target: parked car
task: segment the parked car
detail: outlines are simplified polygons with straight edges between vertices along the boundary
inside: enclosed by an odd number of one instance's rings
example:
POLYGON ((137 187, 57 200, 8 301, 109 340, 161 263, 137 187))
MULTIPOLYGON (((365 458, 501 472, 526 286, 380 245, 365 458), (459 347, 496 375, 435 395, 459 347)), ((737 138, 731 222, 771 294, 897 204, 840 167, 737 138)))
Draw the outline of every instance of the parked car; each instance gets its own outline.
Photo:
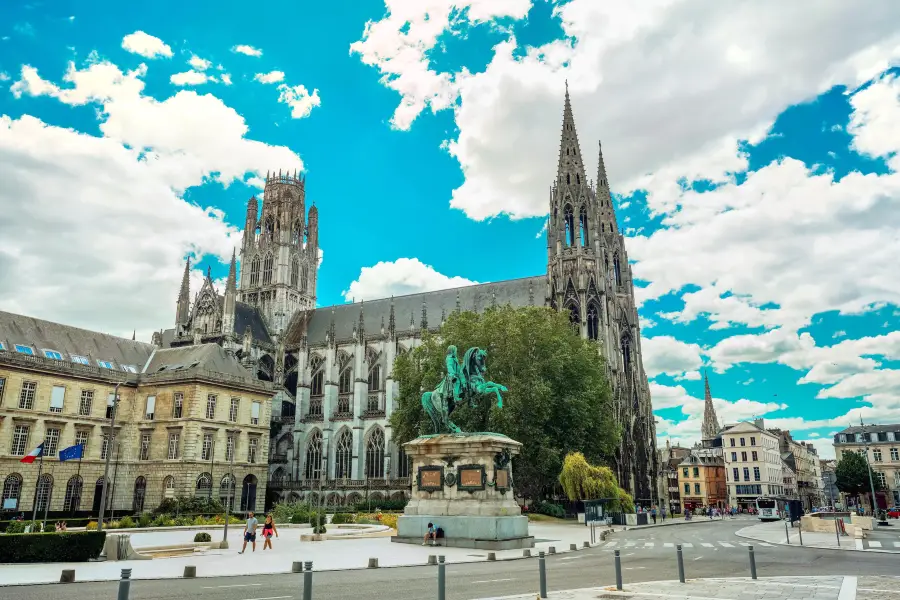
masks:
POLYGON ((900 506, 895 506, 887 510, 887 517, 892 518, 896 519, 900 518, 900 506))

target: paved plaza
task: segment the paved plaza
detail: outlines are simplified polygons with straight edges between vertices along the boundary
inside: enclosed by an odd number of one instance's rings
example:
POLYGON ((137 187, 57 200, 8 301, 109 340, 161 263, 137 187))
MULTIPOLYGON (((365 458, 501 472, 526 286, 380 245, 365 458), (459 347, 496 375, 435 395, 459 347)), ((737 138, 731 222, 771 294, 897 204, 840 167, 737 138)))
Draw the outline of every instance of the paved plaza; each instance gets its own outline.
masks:
POLYGON ((802 534, 802 545, 810 547, 849 551, 881 552, 900 553, 900 526, 894 525, 882 526, 873 531, 867 531, 865 539, 858 539, 845 535, 839 536, 833 533, 809 532, 800 532, 798 528, 785 527, 785 521, 754 524, 738 531, 736 534, 756 544, 801 545, 802 534))

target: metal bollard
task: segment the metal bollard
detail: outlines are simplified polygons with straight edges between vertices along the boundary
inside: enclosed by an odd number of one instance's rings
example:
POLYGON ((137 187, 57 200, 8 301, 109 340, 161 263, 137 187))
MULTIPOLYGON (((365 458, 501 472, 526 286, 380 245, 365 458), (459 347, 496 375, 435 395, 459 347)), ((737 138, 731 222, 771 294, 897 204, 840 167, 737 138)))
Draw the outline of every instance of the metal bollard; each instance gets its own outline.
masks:
POLYGON ((754 549, 752 545, 748 547, 749 552, 750 566, 750 570, 751 578, 755 580, 757 579, 757 574, 755 558, 754 549))
POLYGON ((301 573, 303 570, 303 563, 300 561, 293 561, 292 564, 292 573, 301 573))
POLYGON ((523 558, 526 558, 531 557, 531 550, 529 549, 524 549, 523 552, 523 558))
POLYGON ((834 520, 837 543, 838 547, 840 547, 840 538, 838 524, 838 520, 837 516, 834 520))
POLYGON ((63 569, 61 573, 60 583, 74 583, 75 579, 75 569, 63 569))
POLYGON ((543 551, 539 551, 539 582, 540 598, 547 598, 546 572, 545 555, 543 551))
POLYGON ((446 575, 445 571, 446 567, 445 562, 445 556, 441 554, 438 558, 438 600, 445 600, 446 594, 445 596, 446 575))
POLYGON ((552 555, 555 554, 556 554, 556 550, 555 546, 550 546, 548 550, 548 553, 552 555))
POLYGON ((685 583, 685 579, 683 558, 682 545, 678 543, 677 548, 677 561, 679 580, 681 583, 685 583))
POLYGON ((132 569, 128 568, 123 568, 121 571, 121 578, 119 584, 117 600, 129 600, 130 594, 130 586, 131 580, 130 580, 132 569))
POLYGON ((618 591, 622 591, 622 578, 621 561, 620 550, 616 549, 614 553, 615 557, 615 565, 616 587, 618 591))
POLYGON ((378 568, 379 565, 378 558, 369 558, 368 561, 368 568, 378 568))
POLYGON ((799 521, 798 530, 800 545, 803 546, 802 527, 802 522, 800 522, 799 521))
POLYGON ((303 600, 312 600, 312 573, 313 565, 312 561, 306 561, 304 564, 304 577, 303 596, 303 600))
POLYGON ((496 560, 496 556, 494 552, 489 552, 487 555, 487 560, 490 561, 494 561, 496 560))
POLYGON ((184 566, 183 577, 185 578, 192 578, 196 577, 196 566, 184 566))
POLYGON ((788 524, 786 520, 784 521, 785 527, 785 531, 787 544, 790 544, 790 539, 789 537, 788 524))

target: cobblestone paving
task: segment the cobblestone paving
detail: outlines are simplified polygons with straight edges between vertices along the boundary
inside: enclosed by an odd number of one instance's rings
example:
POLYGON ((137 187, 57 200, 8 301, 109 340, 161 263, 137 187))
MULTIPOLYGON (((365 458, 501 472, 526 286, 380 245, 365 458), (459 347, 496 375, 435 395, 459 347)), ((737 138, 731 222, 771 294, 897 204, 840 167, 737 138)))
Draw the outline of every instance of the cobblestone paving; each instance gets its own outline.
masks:
MULTIPOLYGON (((857 593, 857 600, 900 600, 900 576, 866 576, 858 578, 857 593)), ((898 566, 898 572, 900 572, 900 566, 898 566)))

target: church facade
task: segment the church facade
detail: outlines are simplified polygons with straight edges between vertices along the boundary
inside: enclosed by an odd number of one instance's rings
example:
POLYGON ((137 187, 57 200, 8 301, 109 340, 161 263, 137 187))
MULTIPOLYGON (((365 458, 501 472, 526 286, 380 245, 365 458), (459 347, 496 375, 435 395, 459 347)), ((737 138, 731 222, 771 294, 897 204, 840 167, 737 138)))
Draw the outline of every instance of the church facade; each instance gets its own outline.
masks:
POLYGON ((567 312, 578 335, 594 341, 606 360, 615 400, 616 419, 622 428, 622 442, 614 460, 620 483, 639 501, 656 504, 656 434, 647 377, 642 365, 641 342, 632 275, 623 238, 618 228, 601 151, 596 182, 587 179, 569 97, 566 92, 557 176, 552 185, 547 232, 547 272, 531 277, 327 307, 316 307, 316 274, 318 262, 318 209, 313 205, 306 213, 305 178, 296 174, 268 174, 260 209, 256 197, 249 200, 238 277, 237 256, 233 256, 224 294, 218 293, 209 274, 191 303, 187 265, 177 305, 175 327, 154 335, 156 345, 173 347, 213 342, 222 345, 262 379, 273 382, 277 391, 273 404, 269 487, 285 499, 308 499, 317 494, 328 504, 344 504, 363 500, 400 499, 409 494, 409 461, 393 439, 389 420, 399 390, 391 372, 395 357, 419 345, 424 331, 437 332, 452 311, 482 311, 491 305, 546 306, 567 312))

